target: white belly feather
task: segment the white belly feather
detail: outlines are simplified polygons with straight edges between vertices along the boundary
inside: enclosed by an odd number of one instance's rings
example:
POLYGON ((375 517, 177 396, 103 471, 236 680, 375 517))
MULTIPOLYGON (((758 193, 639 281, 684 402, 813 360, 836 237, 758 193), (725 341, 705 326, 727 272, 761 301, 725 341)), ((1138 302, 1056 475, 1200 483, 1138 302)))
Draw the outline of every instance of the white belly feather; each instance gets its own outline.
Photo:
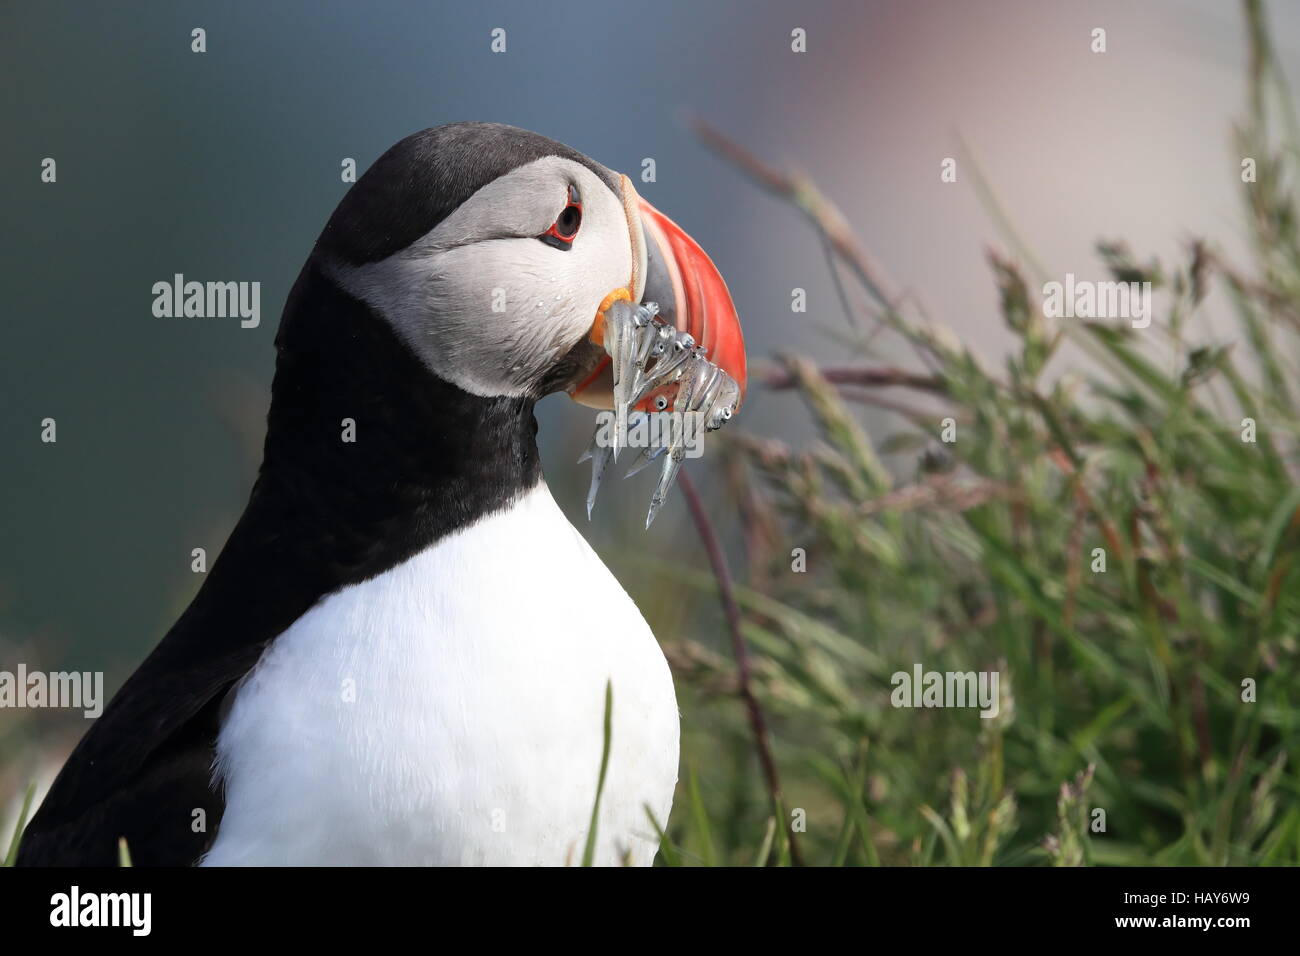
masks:
POLYGON ((614 703, 611 756, 598 832, 597 863, 650 863, 657 845, 644 807, 665 823, 677 777, 679 723, 674 691, 666 660, 636 606, 560 510, 543 482, 507 510, 487 517, 379 576, 325 598, 275 640, 238 691, 218 740, 218 771, 225 788, 226 811, 206 865, 560 865, 580 862, 596 788, 603 738, 604 686, 612 679, 614 703))

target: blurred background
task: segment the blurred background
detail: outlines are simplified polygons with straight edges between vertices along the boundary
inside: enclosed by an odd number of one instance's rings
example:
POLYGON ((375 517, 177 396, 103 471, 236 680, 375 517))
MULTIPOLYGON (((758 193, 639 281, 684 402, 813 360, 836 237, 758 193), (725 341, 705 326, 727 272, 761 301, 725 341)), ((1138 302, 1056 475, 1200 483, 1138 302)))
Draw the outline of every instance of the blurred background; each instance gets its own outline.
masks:
MULTIPOLYGON (((791 205, 764 193, 703 143, 689 124, 700 117, 768 163, 805 173, 835 205, 895 284, 994 368, 1018 347, 987 252, 1017 250, 1009 223, 1050 276, 1107 277, 1095 242, 1120 237, 1143 259, 1181 257, 1191 236, 1210 236, 1225 260, 1247 258, 1253 242, 1241 215, 1240 155, 1230 134, 1249 102, 1249 48, 1241 9, 1215 0, 1150 0, 1146 3, 910 2, 404 3, 238 2, 210 5, 158 1, 118 5, 6 3, 0 11, 3 232, 3 345, 0 349, 0 668, 104 670, 110 695, 169 627, 201 583, 189 566, 195 546, 215 556, 242 509, 258 466, 279 309, 313 242, 344 190, 339 163, 350 156, 362 170, 397 139, 426 126, 473 118, 536 129, 634 177, 650 157, 658 178, 637 188, 696 237, 728 278, 755 362, 785 352, 830 364, 847 360, 844 314, 819 236, 791 205), (153 318, 151 285, 178 272, 197 279, 261 281, 262 324, 153 318), (58 420, 58 444, 39 442, 44 417, 58 420), (57 185, 39 181, 42 158, 57 159, 57 185), (957 183, 939 181, 944 158, 958 159, 957 183), (206 29, 207 53, 190 52, 192 28, 206 29), (507 52, 490 52, 490 32, 507 30, 507 52), (808 312, 791 312, 793 288, 806 289, 808 312), (791 52, 792 29, 806 30, 807 53, 791 52), (1106 29, 1106 53, 1089 50, 1096 27, 1106 29)), ((591 413, 555 396, 539 408, 546 475, 561 505, 605 557, 661 635, 687 634, 725 657, 728 647, 713 593, 686 587, 664 569, 671 560, 707 567, 680 495, 647 533, 640 530, 652 475, 604 490, 592 524, 583 513, 588 470, 573 463, 590 438, 591 413)), ((766 812, 740 706, 715 686, 697 702, 687 689, 688 759, 701 770, 701 803, 731 820, 717 853, 759 851, 766 812)), ((65 712, 0 712, 0 811, 30 778, 46 778, 85 726, 65 712)), ((755 386, 739 425, 747 435, 801 445, 817 425, 796 398, 755 386)), ((741 577, 753 563, 719 454, 691 464, 741 577)), ((1276 62, 1293 77, 1300 72, 1300 6, 1278 3, 1270 12, 1276 62)), ((818 747, 776 703, 776 734, 791 759, 818 747)), ((854 413, 867 434, 883 440, 898 420, 870 405, 854 413)), ((869 346, 877 363, 904 362, 910 347, 885 335, 869 346)), ((1132 845, 1165 845, 1178 826, 1156 815, 1132 845)), ((859 727, 819 754, 842 764, 870 734, 859 727)), ((1049 823, 1062 773, 1027 789, 1049 823)), ((913 807, 948 794, 947 775, 915 767, 933 792, 910 795, 913 807)), ((824 781, 789 799, 829 808, 835 789, 824 781)), ((850 689, 860 706, 880 711, 888 685, 850 689)), ((1068 343, 1047 380, 1090 360, 1068 343)), ((844 834, 839 811, 825 810, 828 849, 844 834)), ((695 832, 678 834, 689 858, 709 856, 695 832)), ((880 846, 907 844, 908 826, 899 822, 880 846)), ((865 810, 888 798, 865 779, 865 810)), ((914 457, 886 462, 892 474, 910 473, 914 457)), ((865 843, 844 855, 872 862, 865 843)), ((782 537, 782 554, 805 539, 782 537)), ((877 635, 851 634, 869 648, 877 635)))

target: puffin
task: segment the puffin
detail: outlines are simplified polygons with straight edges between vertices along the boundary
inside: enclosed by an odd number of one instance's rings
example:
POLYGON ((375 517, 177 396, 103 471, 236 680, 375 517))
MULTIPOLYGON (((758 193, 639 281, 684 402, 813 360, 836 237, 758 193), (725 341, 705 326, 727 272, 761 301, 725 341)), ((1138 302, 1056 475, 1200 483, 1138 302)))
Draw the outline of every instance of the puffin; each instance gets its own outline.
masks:
POLYGON ((543 135, 501 124, 466 122, 425 129, 393 145, 350 187, 325 225, 287 298, 279 327, 263 457, 245 509, 189 607, 120 689, 71 754, 22 835, 19 865, 114 866, 123 840, 136 866, 550 866, 582 862, 593 819, 595 865, 651 865, 671 806, 678 774, 679 712, 667 659, 638 608, 556 503, 541 472, 534 405, 560 391, 586 406, 610 410, 627 390, 607 339, 616 313, 654 326, 744 389, 745 352, 736 308, 716 266, 688 234, 638 195, 631 179, 543 135))

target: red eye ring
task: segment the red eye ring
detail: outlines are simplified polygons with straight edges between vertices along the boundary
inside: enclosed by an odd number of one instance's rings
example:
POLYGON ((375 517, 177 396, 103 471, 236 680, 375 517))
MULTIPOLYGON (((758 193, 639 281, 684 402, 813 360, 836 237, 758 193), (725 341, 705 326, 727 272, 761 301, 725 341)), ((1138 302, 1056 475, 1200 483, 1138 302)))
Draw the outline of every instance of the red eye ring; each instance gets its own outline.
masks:
POLYGON ((562 250, 569 249, 579 230, 582 218, 582 205, 577 188, 570 184, 568 192, 568 202, 553 224, 538 238, 549 245, 562 250))

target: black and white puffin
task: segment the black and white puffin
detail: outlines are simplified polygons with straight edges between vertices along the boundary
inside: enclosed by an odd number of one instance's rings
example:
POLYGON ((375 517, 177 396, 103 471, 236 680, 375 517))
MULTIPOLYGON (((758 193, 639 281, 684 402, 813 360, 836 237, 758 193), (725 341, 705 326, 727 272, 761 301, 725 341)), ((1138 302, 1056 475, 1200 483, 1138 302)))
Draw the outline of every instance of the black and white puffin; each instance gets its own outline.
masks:
POLYGON ((668 664, 639 610, 555 503, 540 471, 533 408, 539 397, 561 390, 594 407, 610 407, 611 383, 601 332, 610 303, 653 301, 744 388, 744 349, 735 307, 715 266, 686 234, 638 196, 631 182, 571 148, 530 132, 498 124, 460 123, 417 132, 389 149, 349 191, 330 218, 289 295, 280 325, 264 456, 249 503, 195 599, 75 748, 26 830, 18 862, 35 865, 113 865, 124 837, 135 865, 562 865, 580 860, 592 810, 602 745, 606 681, 614 687, 611 745, 595 862, 650 864, 657 846, 645 808, 666 821, 677 777, 679 717, 668 664), (354 441, 343 440, 345 418, 354 421, 354 441))

